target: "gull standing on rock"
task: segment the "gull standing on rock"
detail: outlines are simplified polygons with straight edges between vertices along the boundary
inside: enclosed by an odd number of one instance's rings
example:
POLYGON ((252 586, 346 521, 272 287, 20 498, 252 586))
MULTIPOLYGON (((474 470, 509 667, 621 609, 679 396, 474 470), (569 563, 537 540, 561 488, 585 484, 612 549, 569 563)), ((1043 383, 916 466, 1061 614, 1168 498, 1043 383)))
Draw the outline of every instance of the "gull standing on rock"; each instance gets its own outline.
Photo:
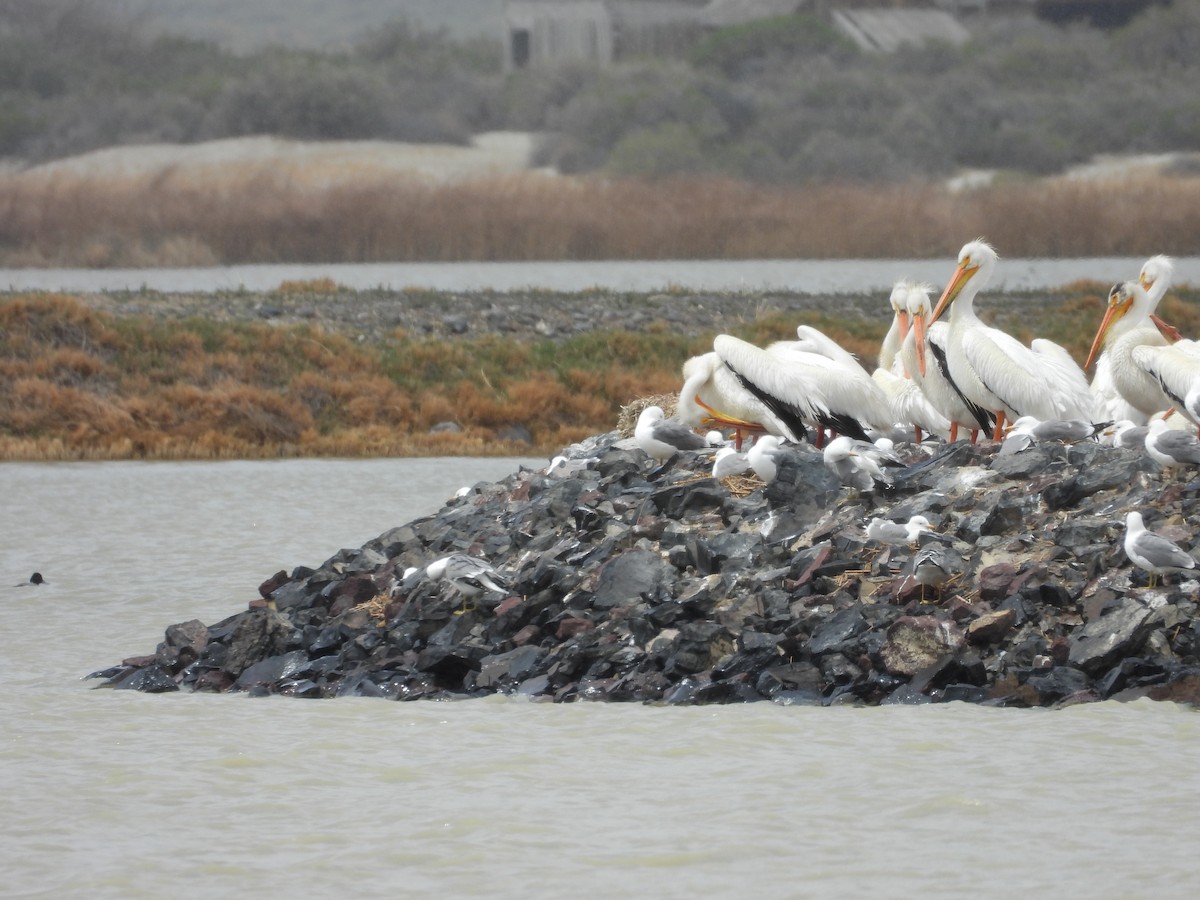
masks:
POLYGON ((1195 558, 1168 539, 1145 529, 1141 513, 1134 511, 1127 514, 1124 547, 1127 556, 1135 565, 1149 573, 1149 587, 1155 587, 1156 576, 1168 573, 1195 569, 1197 565, 1195 558))
POLYGON ((964 569, 963 559, 956 551, 939 543, 930 543, 916 552, 906 567, 902 584, 906 583, 911 579, 921 585, 921 601, 925 601, 925 589, 932 586, 940 595, 943 587, 950 581, 961 574, 964 569))
POLYGON ((1164 420, 1155 418, 1149 425, 1145 439, 1145 447, 1148 454, 1163 466, 1169 468, 1191 464, 1200 464, 1200 439, 1190 432, 1172 428, 1164 420))
POLYGON ((677 452, 701 450, 707 448, 707 442, 703 437, 678 420, 665 418, 663 408, 656 406, 648 406, 639 416, 634 435, 637 445, 654 459, 661 461, 668 459, 677 452))

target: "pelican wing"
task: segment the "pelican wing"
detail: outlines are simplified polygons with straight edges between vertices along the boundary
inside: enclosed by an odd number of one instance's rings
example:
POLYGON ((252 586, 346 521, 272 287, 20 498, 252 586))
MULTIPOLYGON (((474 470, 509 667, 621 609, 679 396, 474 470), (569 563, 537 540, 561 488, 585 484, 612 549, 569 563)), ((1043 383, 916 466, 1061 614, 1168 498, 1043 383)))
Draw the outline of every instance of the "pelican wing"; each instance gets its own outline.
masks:
POLYGON ((866 439, 866 427, 886 429, 892 426, 890 405, 885 394, 855 360, 849 364, 829 358, 821 354, 806 351, 799 347, 803 342, 780 341, 770 345, 766 352, 785 360, 788 368, 803 372, 807 380, 817 387, 828 419, 816 419, 819 423, 841 434, 847 434, 858 439, 866 439))
POLYGON ((1082 398, 1076 396, 1070 377, 1066 386, 1062 383, 1062 360, 1055 354, 1039 354, 1004 332, 985 326, 965 330, 963 337, 963 355, 981 383, 1009 409, 1020 415, 1033 415, 1040 419, 1091 418, 1091 398, 1085 392, 1082 398))
POLYGON ((1131 354, 1135 364, 1157 380, 1163 391, 1176 406, 1184 407, 1187 394, 1200 383, 1200 347, 1191 341, 1181 341, 1173 345, 1163 346, 1136 346, 1131 354))
POLYGON ((714 349, 728 370, 734 374, 741 385, 770 411, 785 437, 797 443, 806 433, 805 422, 818 421, 819 415, 828 415, 815 384, 806 377, 804 372, 783 364, 779 358, 752 344, 730 335, 718 335, 714 340, 714 349))

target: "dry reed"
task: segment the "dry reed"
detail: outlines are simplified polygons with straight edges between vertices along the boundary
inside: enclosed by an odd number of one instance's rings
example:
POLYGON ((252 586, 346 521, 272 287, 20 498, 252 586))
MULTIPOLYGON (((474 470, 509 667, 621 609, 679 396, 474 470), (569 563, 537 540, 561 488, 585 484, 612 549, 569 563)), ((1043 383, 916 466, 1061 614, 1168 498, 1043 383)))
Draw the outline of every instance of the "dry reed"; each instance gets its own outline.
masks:
MULTIPOLYGON (((1012 256, 1148 255, 1161 252, 1183 255, 1200 253, 1200 177, 1145 176, 1118 181, 1030 180, 957 193, 935 185, 777 187, 711 177, 652 181, 517 175, 438 185, 418 181, 376 178, 324 187, 297 187, 278 174, 267 170, 227 183, 201 185, 171 176, 105 182, 87 178, 34 179, 18 174, 0 175, 0 264, 96 266, 200 265, 241 263, 603 259, 899 258, 946 256, 971 237, 985 235, 1012 256)), ((283 285, 282 290, 329 290, 331 285, 283 285)))

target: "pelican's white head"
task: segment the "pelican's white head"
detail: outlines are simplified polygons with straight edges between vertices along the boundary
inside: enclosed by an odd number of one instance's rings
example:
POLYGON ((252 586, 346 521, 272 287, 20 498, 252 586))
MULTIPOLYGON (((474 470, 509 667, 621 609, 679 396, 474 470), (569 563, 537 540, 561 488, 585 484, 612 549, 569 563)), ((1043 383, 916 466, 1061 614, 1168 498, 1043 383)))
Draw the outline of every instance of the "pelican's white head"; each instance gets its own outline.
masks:
POLYGON ((959 254, 957 267, 933 311, 931 321, 936 321, 955 300, 962 296, 969 302, 979 290, 989 282, 998 258, 996 251, 982 238, 964 244, 959 254), (969 284, 971 289, 966 290, 969 284))
POLYGON ((1141 268, 1138 281, 1150 298, 1152 311, 1165 294, 1173 279, 1174 263, 1171 257, 1164 255, 1157 255, 1148 259, 1141 268))
POLYGON ((1148 294, 1139 282, 1127 281, 1115 285, 1110 289, 1108 305, 1085 364, 1085 368, 1090 366, 1102 347, 1113 337, 1118 336, 1141 322, 1150 312, 1151 302, 1148 294))

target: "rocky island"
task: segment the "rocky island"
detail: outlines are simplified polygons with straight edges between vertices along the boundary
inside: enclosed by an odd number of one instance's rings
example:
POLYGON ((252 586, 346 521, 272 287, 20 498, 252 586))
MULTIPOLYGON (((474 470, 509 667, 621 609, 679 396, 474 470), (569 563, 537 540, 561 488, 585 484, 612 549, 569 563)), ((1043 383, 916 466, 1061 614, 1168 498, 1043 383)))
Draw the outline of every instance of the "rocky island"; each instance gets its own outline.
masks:
POLYGON ((1121 547, 1126 511, 1141 510, 1148 527, 1191 549, 1200 485, 1138 452, 1094 443, 1040 443, 1019 453, 997 454, 997 444, 898 445, 908 462, 888 489, 862 493, 843 486, 811 446, 791 447, 770 484, 712 479, 710 454, 682 454, 660 466, 615 431, 567 448, 568 462, 550 472, 521 469, 500 482, 477 484, 429 516, 394 528, 355 550, 343 550, 318 567, 278 573, 264 581, 247 609, 211 626, 195 621, 172 625, 155 651, 93 674, 103 685, 151 692, 191 690, 311 697, 370 696, 399 700, 466 698, 501 693, 554 702, 593 700, 696 704, 762 701, 810 705, 968 702, 1029 708, 1142 697, 1193 703, 1200 699, 1200 643, 1196 582, 1176 573, 1152 590, 1121 547), (962 566, 932 588, 907 575, 917 546, 881 544, 866 537, 865 524, 874 516, 901 522, 923 514, 934 528, 918 540, 946 547, 962 566), (486 559, 507 579, 508 594, 489 593, 470 603, 449 583, 403 576, 437 558, 457 551, 486 559))

